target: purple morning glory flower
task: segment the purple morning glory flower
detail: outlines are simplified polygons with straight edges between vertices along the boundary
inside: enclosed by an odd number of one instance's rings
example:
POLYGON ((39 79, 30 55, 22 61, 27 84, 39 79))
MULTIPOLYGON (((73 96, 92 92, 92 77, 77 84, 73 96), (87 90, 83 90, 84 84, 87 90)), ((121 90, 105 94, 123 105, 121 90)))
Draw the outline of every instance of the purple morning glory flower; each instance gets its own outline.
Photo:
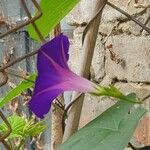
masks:
POLYGON ((112 86, 106 87, 104 87, 97 85, 86 79, 77 75, 70 70, 67 64, 67 62, 69 58, 68 49, 69 51, 69 42, 67 37, 62 34, 61 34, 52 40, 41 46, 38 53, 37 64, 38 75, 35 84, 33 95, 31 101, 29 102, 29 106, 30 110, 34 112, 39 118, 43 118, 45 114, 47 114, 51 106, 52 101, 60 94, 64 92, 65 91, 76 91, 84 93, 90 93, 99 96, 105 96, 112 97, 123 100, 135 103, 142 103, 136 99, 134 99, 124 95, 116 88, 112 86))
POLYGON ((68 51, 69 47, 69 42, 67 37, 62 34, 61 34, 52 40, 41 46, 38 53, 37 63, 38 75, 35 84, 35 86, 32 98, 29 104, 30 109, 40 118, 43 118, 45 114, 47 114, 51 106, 52 101, 57 97, 57 96, 65 91, 76 91, 84 93, 88 92, 89 93, 94 93, 96 88, 96 85, 88 80, 77 75, 70 70, 67 64, 69 57, 68 51))

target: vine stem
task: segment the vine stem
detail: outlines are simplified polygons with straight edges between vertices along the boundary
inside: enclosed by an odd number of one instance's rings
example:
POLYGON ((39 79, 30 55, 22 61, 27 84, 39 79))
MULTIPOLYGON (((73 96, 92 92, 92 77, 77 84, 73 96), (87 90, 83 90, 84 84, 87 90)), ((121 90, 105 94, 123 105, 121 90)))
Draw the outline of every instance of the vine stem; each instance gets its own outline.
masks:
MULTIPOLYGON (((51 150, 56 150, 60 145, 62 141, 63 137, 62 124, 61 126, 62 120, 63 110, 63 106, 62 104, 64 103, 64 99, 62 93, 60 96, 56 98, 56 102, 58 102, 54 105, 56 105, 57 103, 57 107, 52 107, 51 120, 51 150), (59 104, 60 106, 59 108, 58 106, 59 104), (60 112, 60 108, 61 106, 61 110, 60 112)), ((60 22, 54 29, 54 30, 51 36, 55 37, 59 35, 61 33, 61 29, 60 22)))
POLYGON ((41 9, 39 5, 36 0, 31 0, 34 5, 37 9, 38 10, 37 15, 36 15, 32 18, 22 23, 11 29, 4 33, 0 34, 0 39, 12 33, 13 33, 27 25, 39 19, 43 14, 41 9))
MULTIPOLYGON (((38 36, 42 43, 45 43, 46 41, 43 36, 39 29, 34 21, 32 22, 31 20, 31 23, 38 36)), ((27 7, 25 0, 20 0, 23 7, 27 15, 30 20, 32 19, 32 17, 27 7)))
MULTIPOLYGON (((104 7, 106 4, 107 0, 95 0, 94 3, 94 9, 91 9, 91 12, 88 12, 93 14, 93 16, 96 16, 90 25, 86 31, 84 35, 83 48, 82 62, 79 64, 81 64, 79 70, 79 75, 85 77, 85 78, 89 78, 90 72, 90 68, 94 51, 96 41, 99 27, 101 18, 102 11, 104 7), (98 14, 97 16, 97 12, 99 12, 98 14), (99 11, 100 9, 100 13, 99 11)), ((84 98, 84 94, 81 94, 81 96, 77 98, 76 104, 75 102, 70 109, 68 116, 67 122, 64 134, 63 141, 67 140, 68 138, 78 130, 78 128, 81 112, 82 107, 84 98)), ((78 93, 74 93, 73 95, 73 99, 71 100, 75 100, 76 95, 78 95, 78 93)))

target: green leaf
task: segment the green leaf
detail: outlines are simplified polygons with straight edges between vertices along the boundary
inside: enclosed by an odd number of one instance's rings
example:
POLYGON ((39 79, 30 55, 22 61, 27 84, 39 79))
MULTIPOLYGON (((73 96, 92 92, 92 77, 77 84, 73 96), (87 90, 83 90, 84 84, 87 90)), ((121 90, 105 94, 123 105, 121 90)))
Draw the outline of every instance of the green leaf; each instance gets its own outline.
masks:
POLYGON ((31 74, 27 79, 29 80, 24 80, 18 85, 13 89, 8 92, 0 101, 0 109, 2 107, 9 102, 19 95, 23 92, 29 88, 31 88, 34 84, 34 82, 36 78, 36 74, 31 74))
POLYGON ((129 97, 125 95, 120 91, 118 90, 120 89, 118 89, 112 85, 106 87, 100 86, 98 85, 96 88, 96 92, 91 94, 94 94, 92 95, 102 96, 106 96, 116 98, 121 100, 126 101, 133 103, 139 103, 139 104, 143 102, 143 101, 140 100, 135 97, 129 97))
MULTIPOLYGON (((7 118, 9 123, 11 124, 12 131, 8 138, 10 139, 15 138, 19 137, 18 138, 24 137, 23 136, 23 132, 22 132, 26 123, 25 119, 21 117, 16 115, 17 114, 13 114, 13 115, 7 118)), ((4 134, 7 130, 7 127, 5 123, 3 123, 0 125, 0 129, 4 129, 2 130, 1 130, 4 134)))
POLYGON ((30 125, 30 129, 29 127, 27 131, 30 136, 36 136, 43 132, 45 130, 46 126, 42 124, 44 123, 41 121, 37 123, 31 126, 30 125))
POLYGON ((131 103, 124 101, 120 101, 114 105, 103 113, 98 117, 86 125, 86 126, 81 129, 70 138, 63 144, 57 149, 60 150, 111 150, 123 150, 127 145, 129 141, 132 136, 140 118, 145 114, 146 110, 145 108, 139 105, 137 106, 139 107, 135 107, 133 103, 131 103))
MULTIPOLYGON (((44 37, 48 36, 49 33, 69 12, 80 0, 41 0, 40 5, 41 8, 43 13, 42 17, 35 22, 37 26, 41 32, 44 37)), ((30 35, 30 37, 34 39, 39 41, 39 38, 37 34, 32 26, 33 25, 29 25, 28 27, 28 31, 30 35)))
MULTIPOLYGON (((8 138, 9 139, 19 138, 24 139, 27 137, 32 136, 36 136, 38 135, 45 130, 46 126, 44 125, 42 121, 40 121, 36 123, 34 123, 34 120, 28 120, 15 114, 11 115, 13 116, 8 117, 8 120, 11 125, 12 131, 8 138)), ((7 127, 5 123, 2 123, 0 126, 0 132, 4 134, 6 133, 7 129, 7 127)))

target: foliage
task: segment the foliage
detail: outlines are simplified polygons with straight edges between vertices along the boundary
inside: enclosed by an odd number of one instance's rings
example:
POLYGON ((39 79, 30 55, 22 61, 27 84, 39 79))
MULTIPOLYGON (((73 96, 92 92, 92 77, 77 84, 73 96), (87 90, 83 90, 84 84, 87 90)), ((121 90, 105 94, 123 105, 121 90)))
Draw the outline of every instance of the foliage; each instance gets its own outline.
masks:
MULTIPOLYGON (((48 36, 49 33, 67 14, 79 1, 79 0, 47 0, 41 0, 40 5, 41 8, 43 13, 42 17, 35 22, 37 26, 40 30, 42 34, 44 37, 48 36)), ((32 39, 39 40, 39 38, 37 34, 32 26, 33 25, 29 25, 28 27, 28 31, 32 39)))
MULTIPOLYGON (((133 133, 140 118, 145 114, 146 110, 145 108, 139 105, 136 108, 133 103, 131 103, 124 101, 120 101, 114 105, 88 124, 76 133, 63 144, 62 144, 58 150, 70 150, 71 147, 71 150, 111 150, 109 149, 116 150, 120 150, 124 149, 127 145, 133 133)), ((128 97, 133 97, 133 95, 129 95, 128 97)))
MULTIPOLYGON (((107 87, 103 87, 99 86, 98 91, 100 93, 94 93, 95 95, 100 96, 104 96, 113 97, 122 100, 117 103, 103 113, 80 130, 70 138, 66 142, 60 146, 59 150, 103 150, 111 150, 109 149, 119 150, 124 149, 128 143, 133 133, 140 118, 145 114, 146 110, 145 108, 139 105, 135 107, 134 103, 140 103, 136 97, 131 94, 126 96, 122 93, 116 88, 112 86, 107 87)), ((40 19, 35 22, 45 39, 51 30, 56 26, 79 1, 80 0, 41 0, 40 4, 41 10, 42 8, 43 15, 40 19)), ((25 139, 31 136, 38 136, 42 132, 43 132, 46 127, 41 120, 35 124, 33 119, 28 120, 17 115, 13 113, 13 115, 7 118, 9 123, 11 124, 12 131, 10 135, 5 139, 9 141, 16 139, 20 139, 20 143, 17 149, 19 149, 22 145, 22 140, 24 144, 25 139)), ((23 81, 13 89, 6 94, 0 101, 0 108, 18 96, 23 92, 29 88, 33 87, 36 76, 36 74, 33 74, 27 78, 29 79, 23 81)), ((27 26, 30 37, 36 40, 40 40, 32 25, 27 26)), ((0 126, 0 133, 4 135, 7 131, 7 127, 5 123, 1 123, 0 126)))
MULTIPOLYGON (((43 132, 46 127, 43 123, 44 122, 40 121, 36 123, 35 124, 33 119, 29 120, 26 119, 15 114, 13 114, 13 115, 7 118, 9 123, 11 124, 12 131, 10 135, 9 135, 7 139, 11 139, 18 138, 24 139, 30 136, 37 136, 42 132, 43 132)), ((6 133, 7 131, 7 127, 5 123, 2 123, 0 126, 0 132, 2 133, 6 133)))
POLYGON ((120 91, 118 90, 120 89, 118 89, 112 85, 108 86, 104 86, 106 87, 102 86, 97 86, 97 93, 93 93, 94 95, 101 96, 106 96, 116 98, 120 100, 127 101, 133 103, 142 103, 142 101, 141 101, 135 97, 130 97, 125 95, 120 91))
POLYGON ((0 109, 2 107, 12 100, 16 97, 18 96, 23 92, 29 88, 33 87, 36 76, 36 74, 32 74, 26 79, 28 80, 24 80, 18 85, 13 89, 8 92, 0 101, 0 109))

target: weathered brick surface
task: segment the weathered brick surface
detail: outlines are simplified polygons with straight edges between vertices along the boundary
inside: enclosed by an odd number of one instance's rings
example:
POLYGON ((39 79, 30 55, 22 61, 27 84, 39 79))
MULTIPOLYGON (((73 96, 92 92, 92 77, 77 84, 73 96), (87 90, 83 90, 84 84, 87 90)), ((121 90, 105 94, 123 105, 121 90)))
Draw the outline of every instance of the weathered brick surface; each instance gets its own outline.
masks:
POLYGON ((150 36, 143 36, 137 37, 130 35, 131 36, 124 35, 120 35, 118 36, 111 36, 107 42, 107 45, 112 44, 112 51, 121 59, 123 59, 123 62, 118 64, 111 60, 110 55, 110 53, 107 49, 106 62, 106 71, 108 75, 112 78, 116 78, 119 80, 124 80, 134 82, 146 82, 150 83, 150 58, 150 36))
MULTIPOLYGON (((69 23, 74 25, 78 25, 89 22, 92 16, 88 13, 90 9, 92 9, 93 8, 94 0, 81 0, 81 1, 72 11, 67 17, 68 24, 69 23)), ((141 0, 137 5, 134 0, 126 1, 128 0, 109 0, 109 2, 111 2, 117 6, 131 14, 131 15, 136 14, 143 14, 143 12, 145 9, 145 7, 149 5, 149 0, 141 0), (136 6, 140 5, 137 8, 136 6), (142 5, 144 7, 140 7, 142 5)), ((102 18, 103 22, 113 22, 119 19, 122 20, 126 18, 126 17, 119 12, 109 6, 106 6, 103 13, 102 18)))
MULTIPOLYGON (((104 77, 105 73, 104 67, 105 63, 104 61, 105 57, 105 53, 102 43, 100 42, 102 37, 99 35, 97 40, 95 49, 91 68, 91 73, 92 79, 98 82, 104 77)), ((78 28, 74 31, 74 38, 71 42, 70 53, 70 60, 72 61, 69 61, 70 66, 72 69, 74 71, 78 73, 78 69, 80 62, 81 58, 82 59, 81 55, 82 57, 82 34, 83 28, 80 27, 78 28)))
MULTIPOLYGON (((106 5, 102 17, 102 21, 99 29, 99 33, 91 69, 92 79, 98 82, 102 85, 106 85, 110 84, 114 78, 118 80, 115 85, 119 88, 125 93, 135 92, 140 99, 144 98, 150 94, 150 36, 147 32, 143 30, 136 24, 130 20, 126 19, 126 17, 120 13, 113 9, 106 5), (103 43, 101 42, 111 33, 107 40, 105 46, 111 47, 104 49, 104 45, 100 44, 103 43), (115 55, 115 57, 112 57, 110 50, 115 55), (112 33, 111 32, 114 26, 116 26, 112 33)), ((94 0, 81 0, 80 4, 77 6, 67 18, 68 23, 78 26, 74 33, 74 38, 72 42, 71 51, 70 53, 72 62, 70 62, 72 68, 77 72, 80 62, 82 51, 81 37, 84 29, 83 24, 88 23, 92 16, 88 14, 88 10, 91 9, 94 2, 94 0)), ((82 127, 109 107, 114 103, 106 98, 102 98, 86 95, 82 112, 80 123, 80 127, 82 127)), ((129 0, 131 1, 123 0, 109 0, 119 7, 123 9, 132 15, 137 14, 137 19, 143 23, 147 21, 150 15, 150 8, 146 6, 150 5, 150 0, 138 0, 138 3, 135 3, 135 0, 129 0)), ((136 130, 132 141, 135 145, 140 146, 150 144, 150 128, 149 130, 150 122, 150 113, 148 112, 141 120, 136 130)), ((145 106, 149 111, 150 103, 149 105, 150 97, 145 102, 145 106)), ((146 23, 149 28, 150 26, 150 21, 146 23)))
POLYGON ((82 110, 82 114, 81 115, 79 128, 83 127, 84 126, 93 119, 97 117, 104 111, 108 108, 112 106, 114 103, 115 102, 105 97, 100 97, 92 96, 88 94, 85 96, 85 100, 83 106, 84 106, 82 110))

